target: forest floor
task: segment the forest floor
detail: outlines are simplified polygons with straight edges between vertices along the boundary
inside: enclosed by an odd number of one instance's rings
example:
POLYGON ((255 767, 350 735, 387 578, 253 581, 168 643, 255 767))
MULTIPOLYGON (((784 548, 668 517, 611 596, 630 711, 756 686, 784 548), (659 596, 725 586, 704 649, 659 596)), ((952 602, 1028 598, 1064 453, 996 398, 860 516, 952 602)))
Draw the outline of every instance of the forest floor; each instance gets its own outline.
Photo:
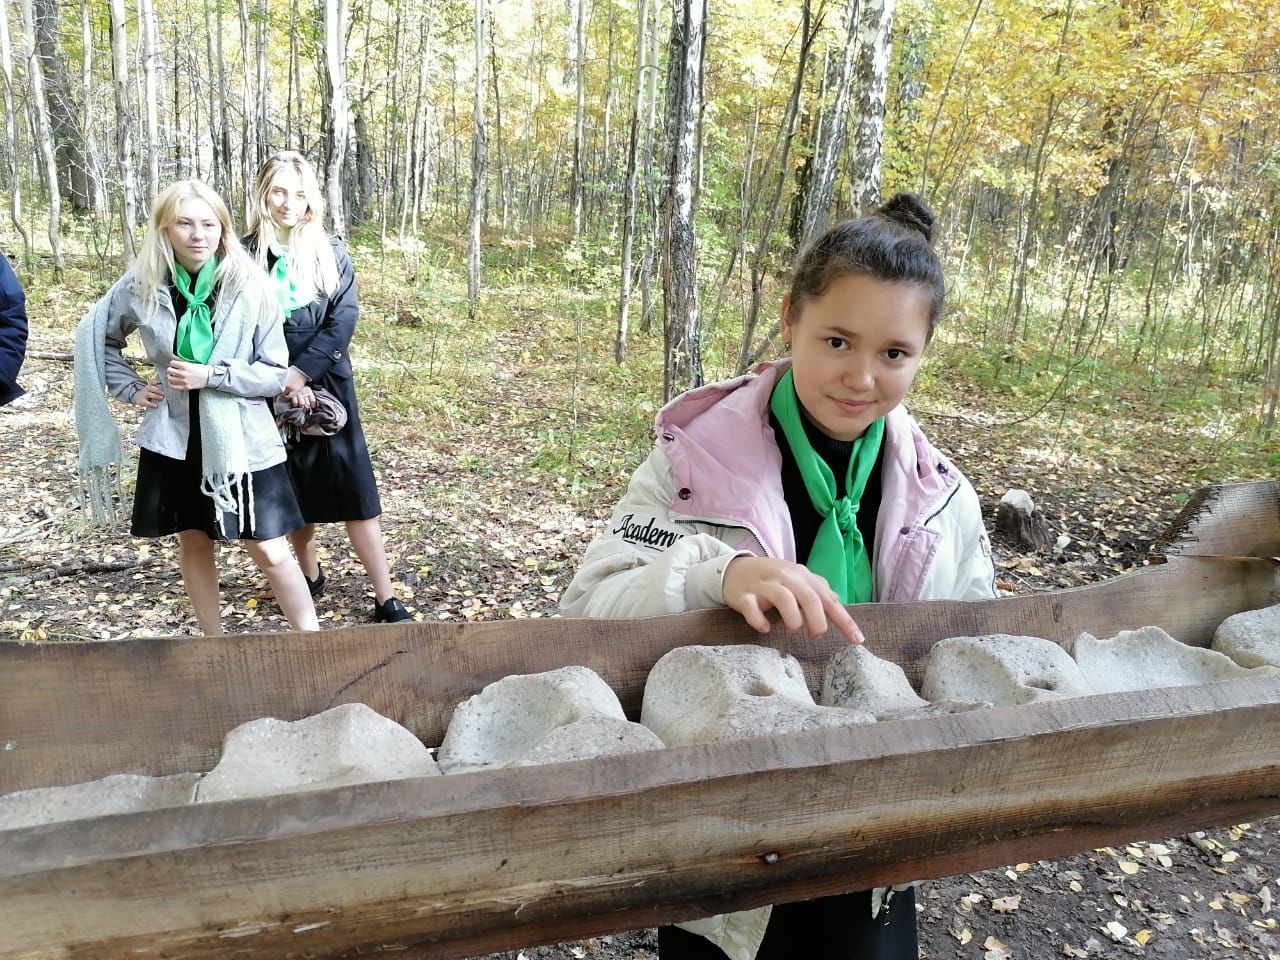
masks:
MULTIPOLYGON (((372 254, 357 259, 366 303, 354 350, 363 416, 380 482, 388 549, 400 595, 419 619, 468 620, 551 616, 577 562, 646 451, 659 375, 651 336, 625 368, 613 366, 609 322, 589 319, 601 306, 591 296, 515 283, 489 296, 487 324, 463 318, 454 284, 425 260, 391 267, 372 254)), ((1171 402, 1200 386, 1076 382, 1033 390, 1034 377, 992 382, 961 362, 963 342, 940 339, 909 403, 931 437, 954 457, 978 489, 989 523, 1000 495, 1013 486, 1028 489, 1066 545, 1027 553, 995 538, 999 588, 1006 594, 1062 589, 1104 580, 1141 565, 1152 543, 1195 488, 1206 482, 1274 477, 1277 447, 1255 444, 1223 409, 1171 402)), ((1280 819, 1186 837, 1136 838, 1133 844, 925 883, 919 893, 921 957, 976 959, 1149 956, 1171 960, 1280 959, 1275 900, 1280 900, 1280 819)), ((29 394, 0 412, 6 509, 0 519, 0 638, 74 642, 196 632, 178 577, 174 542, 133 540, 123 519, 104 533, 84 525, 75 503, 76 443, 69 415, 73 324, 105 284, 100 276, 58 286, 30 285, 31 354, 21 379, 29 394)), ((220 550, 225 629, 237 633, 285 628, 266 585, 241 549, 220 550)), ((323 626, 365 623, 373 607, 367 584, 339 529, 326 529, 321 554, 330 587, 318 606, 323 626)), ((652 930, 497 955, 503 957, 629 960, 657 956, 652 930)), ((115 407, 125 437, 131 437, 138 411, 115 407)), ((1216 386, 1225 406, 1248 395, 1216 386)))

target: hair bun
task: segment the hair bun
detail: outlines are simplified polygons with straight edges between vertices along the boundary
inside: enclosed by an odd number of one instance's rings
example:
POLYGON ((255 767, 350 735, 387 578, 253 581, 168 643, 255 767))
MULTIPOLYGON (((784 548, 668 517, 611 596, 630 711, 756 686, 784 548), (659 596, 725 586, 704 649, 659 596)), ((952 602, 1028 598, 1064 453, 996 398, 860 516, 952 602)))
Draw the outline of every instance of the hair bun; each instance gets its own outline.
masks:
POLYGON ((927 241, 931 242, 933 237, 933 227, 935 219, 931 210, 917 194, 909 192, 899 192, 879 208, 877 212, 879 215, 922 233, 927 241))

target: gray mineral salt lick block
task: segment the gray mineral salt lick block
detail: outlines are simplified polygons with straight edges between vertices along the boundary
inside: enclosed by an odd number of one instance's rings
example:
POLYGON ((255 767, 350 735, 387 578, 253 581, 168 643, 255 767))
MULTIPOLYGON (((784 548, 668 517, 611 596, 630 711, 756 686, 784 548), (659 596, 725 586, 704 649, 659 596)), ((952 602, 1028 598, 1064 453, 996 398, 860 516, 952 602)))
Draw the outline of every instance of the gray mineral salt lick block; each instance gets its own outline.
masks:
POLYGON ((873 714, 879 719, 925 708, 929 704, 915 692, 901 667, 894 662, 877 657, 862 645, 848 645, 838 650, 829 660, 824 672, 820 704, 856 709, 873 714))
POLYGON ((926 658, 921 694, 930 701, 987 702, 997 707, 1086 695, 1092 691, 1074 660, 1057 644, 1041 638, 998 634, 974 637, 949 638, 935 643, 926 658))
POLYGON ((544 763, 653 748, 662 745, 626 719, 616 695, 598 675, 584 666, 571 666, 537 674, 509 676, 490 684, 456 708, 438 754, 441 769, 448 773, 532 763, 544 763))
POLYGON ((664 744, 653 732, 641 724, 598 714, 594 714, 553 729, 529 751, 518 759, 511 762, 509 766, 533 765, 632 753, 663 748, 664 744))
POLYGON ((1238 613, 1229 617, 1220 624, 1213 638, 1211 649, 1224 653, 1242 667, 1280 666, 1280 603, 1258 609, 1238 613))
POLYGON ((92 818, 115 814, 136 812, 188 805, 193 802, 199 773, 185 773, 161 777, 126 774, 116 774, 92 781, 64 786, 28 789, 0 797, 0 830, 15 829, 40 824, 92 818))
POLYGON ((838 650, 829 661, 824 672, 823 686, 819 702, 824 705, 855 709, 871 713, 878 721, 948 715, 992 706, 987 701, 969 702, 942 700, 932 703, 917 695, 901 666, 891 661, 877 657, 862 645, 849 645, 838 650))
POLYGON ((1157 626, 1147 626, 1135 630, 1123 631, 1108 639, 1099 639, 1087 633, 1081 634, 1067 646, 1096 693, 1111 693, 1209 683, 1246 676, 1280 676, 1280 669, 1266 666, 1250 669, 1241 666, 1223 653, 1182 643, 1157 626))
POLYGON ((645 687, 641 720, 670 747, 833 727, 842 727, 872 722, 875 718, 865 711, 815 705, 809 690, 799 661, 772 648, 750 645, 678 647, 667 653, 652 668, 645 687))
POLYGON ((347 703, 296 721, 264 718, 244 723, 230 731, 224 740, 222 756, 215 768, 204 777, 197 790, 197 802, 208 802, 313 790, 357 783, 400 779, 440 774, 428 750, 412 732, 361 703, 347 703))

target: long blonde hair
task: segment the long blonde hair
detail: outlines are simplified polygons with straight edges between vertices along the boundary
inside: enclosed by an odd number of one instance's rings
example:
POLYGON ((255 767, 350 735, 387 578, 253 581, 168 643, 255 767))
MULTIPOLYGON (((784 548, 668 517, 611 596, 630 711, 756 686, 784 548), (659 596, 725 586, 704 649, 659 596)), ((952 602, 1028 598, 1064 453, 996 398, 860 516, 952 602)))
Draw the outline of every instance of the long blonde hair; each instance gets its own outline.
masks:
POLYGON ((247 229, 256 239, 256 260, 263 269, 267 267, 269 247, 276 239, 276 227, 266 203, 273 180, 282 169, 290 168, 299 176, 308 207, 290 233, 288 265, 291 277, 302 301, 310 301, 318 293, 331 294, 338 288, 339 278, 335 255, 323 226, 324 202, 315 170, 306 158, 294 151, 279 151, 263 162, 257 174, 253 204, 249 214, 247 229))
POLYGON ((261 294, 266 293, 265 276, 242 247, 234 230, 228 208, 215 191, 203 182, 194 178, 173 183, 158 196, 150 212, 148 230, 134 265, 134 272, 138 282, 138 292, 145 304, 148 317, 154 314, 158 306, 158 289, 173 275, 175 264, 173 249, 166 231, 177 220, 179 207, 184 200, 193 199, 205 202, 214 213, 221 227, 221 234, 215 255, 219 260, 214 280, 224 296, 234 296, 251 289, 261 294))

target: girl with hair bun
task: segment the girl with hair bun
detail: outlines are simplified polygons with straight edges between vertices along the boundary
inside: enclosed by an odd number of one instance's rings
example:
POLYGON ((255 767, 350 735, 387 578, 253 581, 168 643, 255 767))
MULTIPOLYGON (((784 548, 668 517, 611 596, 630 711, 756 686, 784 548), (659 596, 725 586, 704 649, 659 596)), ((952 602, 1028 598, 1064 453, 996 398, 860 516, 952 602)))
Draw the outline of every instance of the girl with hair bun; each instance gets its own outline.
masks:
POLYGON ((272 278, 282 310, 289 365, 282 396, 294 405, 309 408, 316 403, 315 388, 323 388, 342 405, 348 418, 332 435, 302 435, 290 446, 287 467, 306 522, 289 537, 313 597, 320 597, 326 584, 316 547, 316 524, 341 522, 374 590, 374 621, 397 622, 414 619, 402 601, 394 595, 379 519, 382 508, 358 410, 349 349, 360 311, 352 262, 341 240, 324 232, 324 203, 314 168, 300 153, 282 150, 267 159, 258 172, 245 246, 272 278))
POLYGON ((286 382, 287 356, 279 309, 266 278, 239 246, 226 205, 212 189, 196 179, 173 184, 158 196, 150 214, 149 230, 133 267, 101 298, 77 328, 75 360, 75 416, 80 445, 81 490, 95 522, 114 519, 109 467, 121 464, 120 436, 105 399, 107 393, 120 401, 146 408, 136 437, 140 452, 132 513, 132 534, 137 537, 179 536, 179 563, 186 591, 204 635, 222 633, 215 541, 239 539, 268 579, 283 613, 295 630, 318 630, 312 598, 284 537, 304 522, 284 465, 285 452, 270 404, 286 382), (142 380, 121 354, 128 335, 136 330, 157 378, 142 380))
MULTIPOLYGON (((767 610, 775 610, 787 630, 817 636, 833 628, 854 644, 864 641, 848 604, 994 597, 994 571, 976 492, 951 461, 932 445, 902 405, 943 310, 946 283, 932 241, 933 215, 917 196, 901 192, 870 215, 833 225, 805 248, 781 307, 781 333, 791 356, 759 365, 751 374, 694 389, 668 403, 656 416, 656 447, 635 474, 606 531, 591 544, 561 603, 566 615, 597 617, 652 616, 724 605, 738 611, 752 628, 768 633, 767 610)), ((914 893, 909 885, 897 891, 870 891, 713 917, 658 931, 661 960, 779 960, 793 957, 916 960, 917 947, 914 893)))

